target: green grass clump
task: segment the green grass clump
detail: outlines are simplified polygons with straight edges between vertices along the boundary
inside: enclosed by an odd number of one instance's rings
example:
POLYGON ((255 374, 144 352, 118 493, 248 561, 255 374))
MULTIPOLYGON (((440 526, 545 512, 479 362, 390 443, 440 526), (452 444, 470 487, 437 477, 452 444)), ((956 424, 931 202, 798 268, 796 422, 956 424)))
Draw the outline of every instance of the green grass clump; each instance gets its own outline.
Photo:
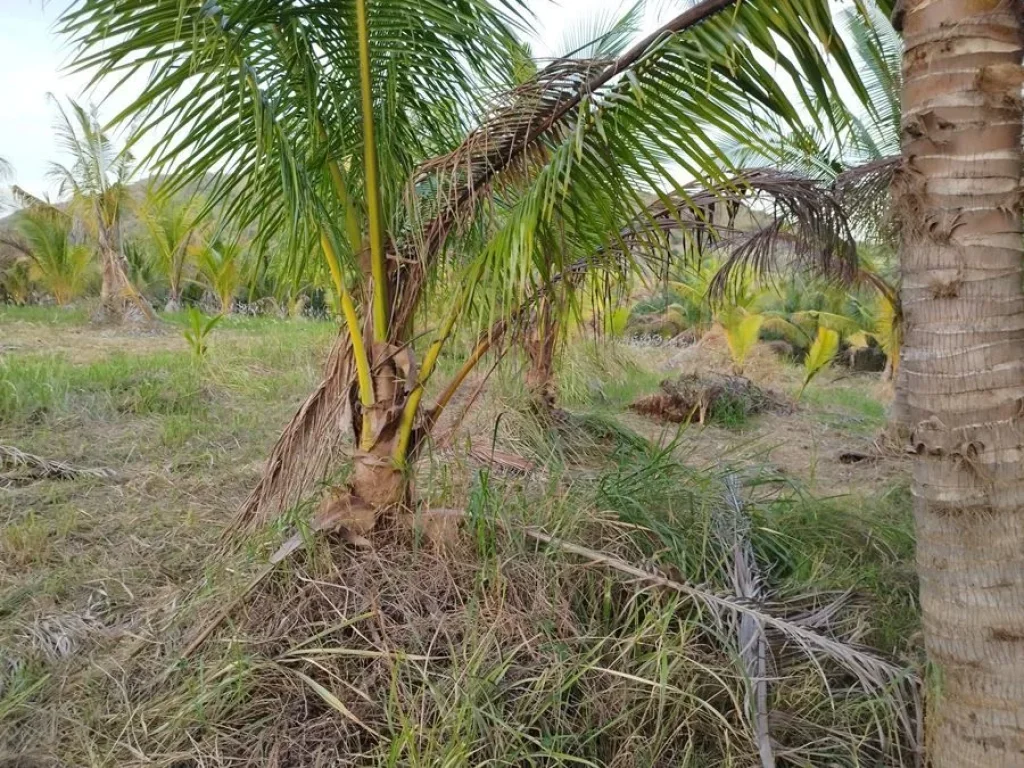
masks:
POLYGON ((19 322, 50 326, 69 326, 85 324, 88 318, 88 310, 83 307, 30 305, 20 306, 5 304, 0 304, 0 323, 19 322))
MULTIPOLYGON (((461 513, 459 535, 442 543, 403 529, 373 538, 372 549, 353 548, 336 535, 317 534, 240 601, 197 652, 181 662, 182 648, 238 595, 284 538, 307 528, 318 499, 312 498, 229 553, 217 548, 220 531, 253 484, 280 428, 318 379, 322 357, 336 330, 327 323, 240 320, 217 327, 204 364, 195 364, 177 333, 165 334, 174 348, 77 362, 65 356, 14 353, 0 366, 0 417, 33 452, 118 469, 117 481, 43 481, 0 497, 0 755, 28 755, 68 765, 290 765, 743 766, 759 764, 751 679, 739 638, 734 572, 737 550, 752 556, 764 597, 742 603, 784 621, 836 606, 820 631, 856 655, 864 645, 876 647, 902 677, 891 685, 865 689, 843 660, 818 648, 810 655, 778 629, 766 631, 771 737, 781 764, 897 767, 911 760, 910 675, 920 658, 909 495, 902 484, 853 497, 815 498, 794 480, 783 486, 761 459, 720 444, 706 457, 696 428, 660 445, 630 429, 622 407, 659 384, 641 352, 609 343, 573 347, 558 372, 562 410, 546 419, 529 410, 516 364, 496 371, 466 429, 446 445, 431 446, 417 471, 416 494, 428 507, 461 513), (534 460, 534 472, 506 472, 467 450, 485 445, 534 460), (653 582, 670 579, 698 590, 702 599, 653 582)), ((814 400, 829 384, 807 393, 814 406, 783 417, 813 419, 849 406, 814 400)))
POLYGON ((620 408, 657 389, 661 376, 643 363, 637 351, 606 339, 599 343, 592 340, 585 340, 566 346, 564 355, 559 358, 556 376, 559 403, 569 407, 597 407, 611 409, 620 408))
POLYGON ((36 421, 50 417, 83 413, 95 420, 109 414, 178 414, 192 412, 203 407, 201 381, 185 356, 171 352, 142 356, 116 354, 104 360, 77 366, 62 356, 14 355, 0 359, 0 424, 36 421))
MULTIPOLYGON (((281 566, 187 664, 179 664, 156 688, 127 686, 128 679, 150 679, 173 664, 174 652, 147 651, 116 672, 82 671, 77 699, 61 704, 66 717, 81 727, 62 733, 58 751, 68 761, 90 748, 107 757, 98 765, 118 765, 140 749, 152 758, 186 754, 207 764, 262 763, 278 753, 302 765, 359 755, 358 765, 375 766, 506 763, 529 766, 614 765, 628 758, 644 765, 748 765, 757 759, 757 739, 749 714, 751 684, 741 660, 736 619, 719 601, 731 598, 735 539, 722 536, 729 487, 742 499, 744 530, 766 593, 764 610, 779 617, 838 600, 841 613, 827 624, 829 637, 862 654, 863 626, 886 620, 879 613, 915 610, 878 600, 872 588, 891 576, 891 561, 907 557, 905 533, 896 525, 872 546, 863 536, 876 515, 905 513, 906 496, 897 490, 865 506, 817 508, 801 496, 763 499, 756 477, 736 486, 734 467, 705 473, 681 465, 670 447, 626 452, 596 477, 561 476, 538 486, 477 471, 465 497, 463 533, 440 550, 416 538, 377 542, 372 551, 353 550, 321 536, 281 566), (529 537, 535 529, 617 562, 640 563, 653 574, 697 586, 719 604, 656 588, 630 575, 529 537), (864 590, 857 600, 844 596, 849 589, 864 590)), ((865 690, 845 670, 843 654, 789 647, 772 632, 764 636, 774 659, 766 707, 787 714, 771 731, 776 748, 807 764, 902 766, 909 755, 907 688, 895 662, 891 685, 865 690)), ((205 572, 205 586, 176 618, 172 636, 191 637, 246 580, 254 549, 205 572)), ((55 704, 46 685, 7 719, 21 739, 35 731, 30 724, 55 704)))
POLYGON ((820 386, 806 391, 802 402, 815 408, 819 413, 818 417, 829 427, 864 433, 871 433, 879 430, 885 426, 887 418, 885 406, 876 399, 863 391, 846 386, 834 384, 820 386))

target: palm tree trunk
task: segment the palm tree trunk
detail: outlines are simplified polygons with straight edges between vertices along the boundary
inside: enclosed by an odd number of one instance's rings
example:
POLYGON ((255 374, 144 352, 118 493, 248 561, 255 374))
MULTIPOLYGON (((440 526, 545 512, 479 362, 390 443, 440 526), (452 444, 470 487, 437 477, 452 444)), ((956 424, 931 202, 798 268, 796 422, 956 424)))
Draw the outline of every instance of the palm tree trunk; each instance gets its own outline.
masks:
POLYGON ((908 0, 901 15, 905 40, 902 136, 904 164, 894 185, 894 204, 903 224, 902 271, 905 347, 900 373, 905 391, 905 410, 916 451, 913 492, 918 542, 917 558, 925 640, 929 658, 938 671, 938 690, 930 722, 930 759, 935 768, 1024 766, 1024 393, 1024 305, 1021 222, 1021 62, 1024 45, 1017 3, 1001 0, 908 0))
POLYGON ((537 311, 533 330, 523 344, 530 364, 526 374, 526 385, 531 404, 538 413, 544 415, 551 413, 555 405, 556 395, 554 380, 554 355, 557 342, 557 326, 554 318, 550 301, 543 299, 537 311))
POLYGON ((119 322, 132 321, 151 321, 155 319, 155 315, 147 300, 139 292, 129 280, 127 262, 121 250, 116 228, 106 226, 98 214, 98 243, 102 266, 101 303, 102 320, 119 322))

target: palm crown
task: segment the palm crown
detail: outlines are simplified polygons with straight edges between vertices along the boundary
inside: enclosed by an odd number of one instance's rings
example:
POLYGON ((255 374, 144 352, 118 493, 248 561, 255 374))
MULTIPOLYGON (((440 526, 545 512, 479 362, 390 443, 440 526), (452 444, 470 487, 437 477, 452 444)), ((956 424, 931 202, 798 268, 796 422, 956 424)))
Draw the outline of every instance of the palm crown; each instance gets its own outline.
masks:
MULTIPOLYGON (((747 119, 770 114, 796 128, 804 117, 799 105, 825 104, 816 124, 836 130, 843 122, 838 83, 827 74, 826 54, 858 95, 866 95, 824 0, 706 0, 674 16, 643 39, 628 46, 634 10, 597 44, 547 64, 529 62, 516 35, 531 21, 524 7, 513 0, 462 0, 454 5, 426 0, 360 0, 338 3, 303 3, 286 0, 183 4, 175 0, 90 0, 66 12, 62 27, 80 43, 79 66, 102 76, 124 77, 152 68, 148 84, 123 115, 159 137, 144 159, 159 168, 174 168, 180 184, 217 175, 208 202, 221 202, 240 228, 257 223, 258 240, 286 233, 292 254, 306 254, 317 241, 329 265, 348 331, 334 376, 351 381, 334 394, 344 402, 359 394, 351 422, 362 454, 403 467, 445 399, 425 413, 419 406, 441 349, 458 325, 474 318, 516 317, 523 301, 577 284, 558 278, 594 254, 617 255, 601 263, 622 275, 637 267, 622 231, 647 218, 652 197, 673 211, 689 207, 689 197, 675 179, 687 176, 729 185, 731 162, 716 144, 720 134, 735 135, 747 119), (407 362, 415 314, 430 280, 443 270, 455 270, 459 286, 418 367, 407 362)), ((296 441, 285 437, 286 452, 294 454, 296 441)))

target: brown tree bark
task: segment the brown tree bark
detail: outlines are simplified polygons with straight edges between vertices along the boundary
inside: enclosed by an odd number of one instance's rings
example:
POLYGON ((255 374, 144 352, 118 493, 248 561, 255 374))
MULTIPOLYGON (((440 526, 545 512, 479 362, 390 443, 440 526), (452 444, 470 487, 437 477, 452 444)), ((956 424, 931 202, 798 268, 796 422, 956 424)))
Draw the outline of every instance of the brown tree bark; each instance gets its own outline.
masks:
POLYGON ((1024 766, 1024 306, 1021 221, 1021 63, 1023 46, 1018 4, 1004 0, 907 0, 901 14, 905 40, 902 136, 904 162, 895 184, 894 204, 904 229, 902 255, 905 346, 900 373, 915 451, 913 497, 918 543, 917 559, 925 643, 939 682, 928 723, 930 761, 937 768, 1024 766))
POLYGON ((532 329, 523 343, 529 363, 525 378, 528 395, 532 405, 539 414, 550 415, 554 408, 557 395, 554 380, 554 359, 557 342, 558 330, 550 300, 543 299, 537 310, 532 329))
POLYGON ((128 276, 128 265, 122 251, 116 225, 112 226, 105 224, 101 212, 97 210, 98 234, 98 247, 102 263, 101 308, 102 320, 110 322, 142 321, 147 322, 155 320, 155 315, 149 303, 134 286, 128 276))

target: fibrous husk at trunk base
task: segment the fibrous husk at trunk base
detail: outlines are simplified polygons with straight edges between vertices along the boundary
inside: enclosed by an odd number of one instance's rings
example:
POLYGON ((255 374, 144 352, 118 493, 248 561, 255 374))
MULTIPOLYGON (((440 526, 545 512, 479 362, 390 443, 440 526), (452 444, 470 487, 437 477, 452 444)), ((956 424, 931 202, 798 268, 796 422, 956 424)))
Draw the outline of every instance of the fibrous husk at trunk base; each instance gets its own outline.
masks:
POLYGON ((635 412, 661 420, 676 423, 689 422, 702 423, 722 413, 749 415, 770 411, 776 412, 789 410, 790 406, 784 399, 772 392, 758 387, 745 377, 712 373, 698 374, 685 374, 676 379, 665 379, 660 384, 660 392, 640 399, 629 407, 635 412))
POLYGON ((145 297, 137 293, 123 293, 102 298, 90 317, 91 322, 98 325, 116 325, 145 326, 157 323, 157 318, 145 297))

